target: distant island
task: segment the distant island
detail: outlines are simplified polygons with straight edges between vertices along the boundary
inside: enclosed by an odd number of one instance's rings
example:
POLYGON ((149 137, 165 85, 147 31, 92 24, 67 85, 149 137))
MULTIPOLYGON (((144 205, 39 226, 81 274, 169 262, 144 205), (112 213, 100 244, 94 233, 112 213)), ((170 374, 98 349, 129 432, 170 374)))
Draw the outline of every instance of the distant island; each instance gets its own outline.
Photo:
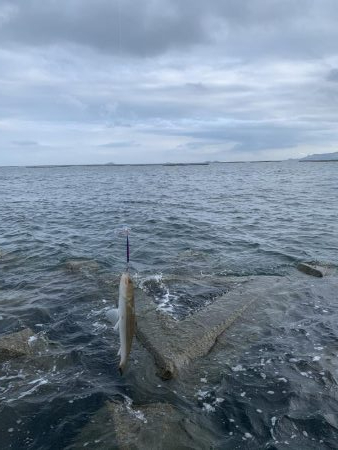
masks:
MULTIPOLYGON (((264 163, 278 163, 283 162, 283 160, 268 160, 246 161, 227 161, 209 160, 211 161, 191 162, 175 162, 153 163, 118 163, 110 162, 106 163, 78 164, 40 165, 29 165, 24 167, 29 168, 64 168, 77 166, 88 167, 109 167, 148 166, 162 166, 166 167, 187 166, 207 166, 215 164, 241 164, 264 163)), ((338 162, 338 151, 336 152, 309 155, 303 158, 297 159, 290 158, 290 159, 284 161, 312 162, 338 162)))
POLYGON ((314 154, 306 156, 298 161, 305 162, 315 162, 334 161, 338 161, 338 152, 334 152, 332 153, 314 154))

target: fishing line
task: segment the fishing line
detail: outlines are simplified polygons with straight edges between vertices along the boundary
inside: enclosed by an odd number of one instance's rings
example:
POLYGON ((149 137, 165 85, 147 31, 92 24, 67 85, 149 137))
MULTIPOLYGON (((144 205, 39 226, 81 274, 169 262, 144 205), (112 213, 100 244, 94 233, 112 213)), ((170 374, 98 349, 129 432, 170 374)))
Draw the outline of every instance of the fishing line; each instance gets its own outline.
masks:
POLYGON ((129 242, 129 231, 127 231, 126 242, 126 248, 127 264, 127 273, 129 270, 130 253, 129 242))
POLYGON ((126 227, 124 227, 114 231, 114 235, 115 234, 119 236, 126 236, 126 271, 129 272, 130 253, 130 245, 129 238, 130 228, 126 227))
MULTIPOLYGON (((149 245, 149 243, 146 239, 146 241, 142 243, 139 247, 129 252, 130 253, 130 257, 134 257, 140 250, 149 245)), ((126 228, 122 228, 114 231, 114 234, 119 236, 127 234, 126 232, 126 228)), ((117 257, 113 257, 116 259, 120 261, 122 261, 122 258, 117 257)), ((129 227, 128 229, 128 241, 129 239, 129 234, 131 229, 129 227)), ((115 244, 111 243, 109 246, 110 247, 111 247, 115 244)))
POLYGON ((147 242, 145 242, 136 249, 131 252, 132 257, 133 256, 136 254, 137 254, 138 251, 148 245, 150 244, 147 242))

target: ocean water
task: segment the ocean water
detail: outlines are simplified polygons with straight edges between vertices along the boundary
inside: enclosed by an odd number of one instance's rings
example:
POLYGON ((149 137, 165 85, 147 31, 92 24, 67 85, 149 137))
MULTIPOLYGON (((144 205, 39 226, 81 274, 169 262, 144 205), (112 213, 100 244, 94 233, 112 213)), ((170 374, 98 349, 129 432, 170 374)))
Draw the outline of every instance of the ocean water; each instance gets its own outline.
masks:
MULTIPOLYGON (((0 333, 5 334, 29 327, 39 336, 48 340, 48 351, 31 361, 21 358, 0 364, 0 415, 1 449, 51 449, 72 448, 83 428, 109 399, 148 403, 161 400, 177 405, 187 414, 198 414, 199 423, 210 431, 210 448, 295 448, 338 448, 338 346, 338 305, 324 297, 319 301, 310 289, 308 303, 293 304, 292 311, 276 314, 273 305, 257 314, 257 324, 243 320, 236 328, 241 334, 257 332, 256 339, 241 350, 234 334, 233 350, 224 356, 222 375, 193 399, 185 403, 166 386, 156 389, 147 380, 135 382, 137 357, 143 353, 136 348, 131 358, 129 372, 122 379, 118 374, 117 340, 105 318, 105 312, 116 300, 119 275, 125 268, 125 238, 120 231, 125 227, 130 228, 131 269, 136 285, 148 293, 163 311, 179 320, 208 304, 228 290, 226 278, 248 276, 292 276, 299 261, 314 261, 338 269, 338 163, 260 163, 213 164, 206 166, 128 166, 17 168, 0 168, 0 333), (268 391, 279 391, 271 403, 268 391), (325 350, 330 362, 322 363, 325 350), (282 327, 286 338, 280 339, 282 327), (283 421, 278 415, 284 410, 283 421)), ((191 448, 199 448, 198 439, 191 448)))

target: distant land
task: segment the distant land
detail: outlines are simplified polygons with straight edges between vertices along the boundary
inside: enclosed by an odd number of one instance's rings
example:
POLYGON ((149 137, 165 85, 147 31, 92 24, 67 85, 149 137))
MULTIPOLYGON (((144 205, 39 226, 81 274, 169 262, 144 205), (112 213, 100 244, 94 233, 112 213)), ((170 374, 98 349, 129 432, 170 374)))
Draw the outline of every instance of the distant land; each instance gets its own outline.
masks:
POLYGON ((36 169, 37 168, 57 168, 80 167, 107 167, 111 166, 114 167, 137 166, 162 166, 166 167, 187 166, 207 166, 213 164, 238 164, 261 163, 270 163, 283 162, 280 160, 262 160, 258 161, 215 161, 193 162, 177 162, 155 163, 115 163, 111 162, 107 163, 79 164, 68 164, 34 165, 27 165, 23 167, 36 169))
POLYGON ((153 163, 117 163, 111 162, 103 163, 81 164, 57 164, 27 165, 23 167, 30 168, 63 168, 80 166, 85 167, 104 167, 111 166, 116 167, 123 166, 163 166, 167 167, 176 166, 206 166, 214 164, 237 164, 260 163, 277 163, 285 161, 304 162, 338 162, 338 150, 337 152, 317 154, 312 154, 302 158, 290 158, 286 160, 267 160, 245 161, 225 161, 213 160, 197 162, 175 162, 153 163))
POLYGON ((314 162, 333 161, 338 161, 338 152, 335 152, 331 153, 315 154, 309 155, 299 160, 302 162, 314 162))

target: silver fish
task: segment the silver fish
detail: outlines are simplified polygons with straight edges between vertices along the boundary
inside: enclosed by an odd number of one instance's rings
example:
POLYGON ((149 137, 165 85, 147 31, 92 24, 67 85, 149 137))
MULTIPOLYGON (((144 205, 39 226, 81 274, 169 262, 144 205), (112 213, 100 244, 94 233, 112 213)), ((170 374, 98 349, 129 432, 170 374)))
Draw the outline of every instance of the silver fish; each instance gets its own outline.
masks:
POLYGON ((114 327, 115 331, 119 330, 120 344, 120 348, 118 354, 120 357, 119 369, 121 376, 124 371, 131 348, 133 338, 135 331, 135 316, 134 293, 133 283, 128 273, 127 272, 122 274, 120 281, 119 292, 119 301, 117 309, 113 309, 107 312, 107 317, 113 322, 117 321, 114 327))

